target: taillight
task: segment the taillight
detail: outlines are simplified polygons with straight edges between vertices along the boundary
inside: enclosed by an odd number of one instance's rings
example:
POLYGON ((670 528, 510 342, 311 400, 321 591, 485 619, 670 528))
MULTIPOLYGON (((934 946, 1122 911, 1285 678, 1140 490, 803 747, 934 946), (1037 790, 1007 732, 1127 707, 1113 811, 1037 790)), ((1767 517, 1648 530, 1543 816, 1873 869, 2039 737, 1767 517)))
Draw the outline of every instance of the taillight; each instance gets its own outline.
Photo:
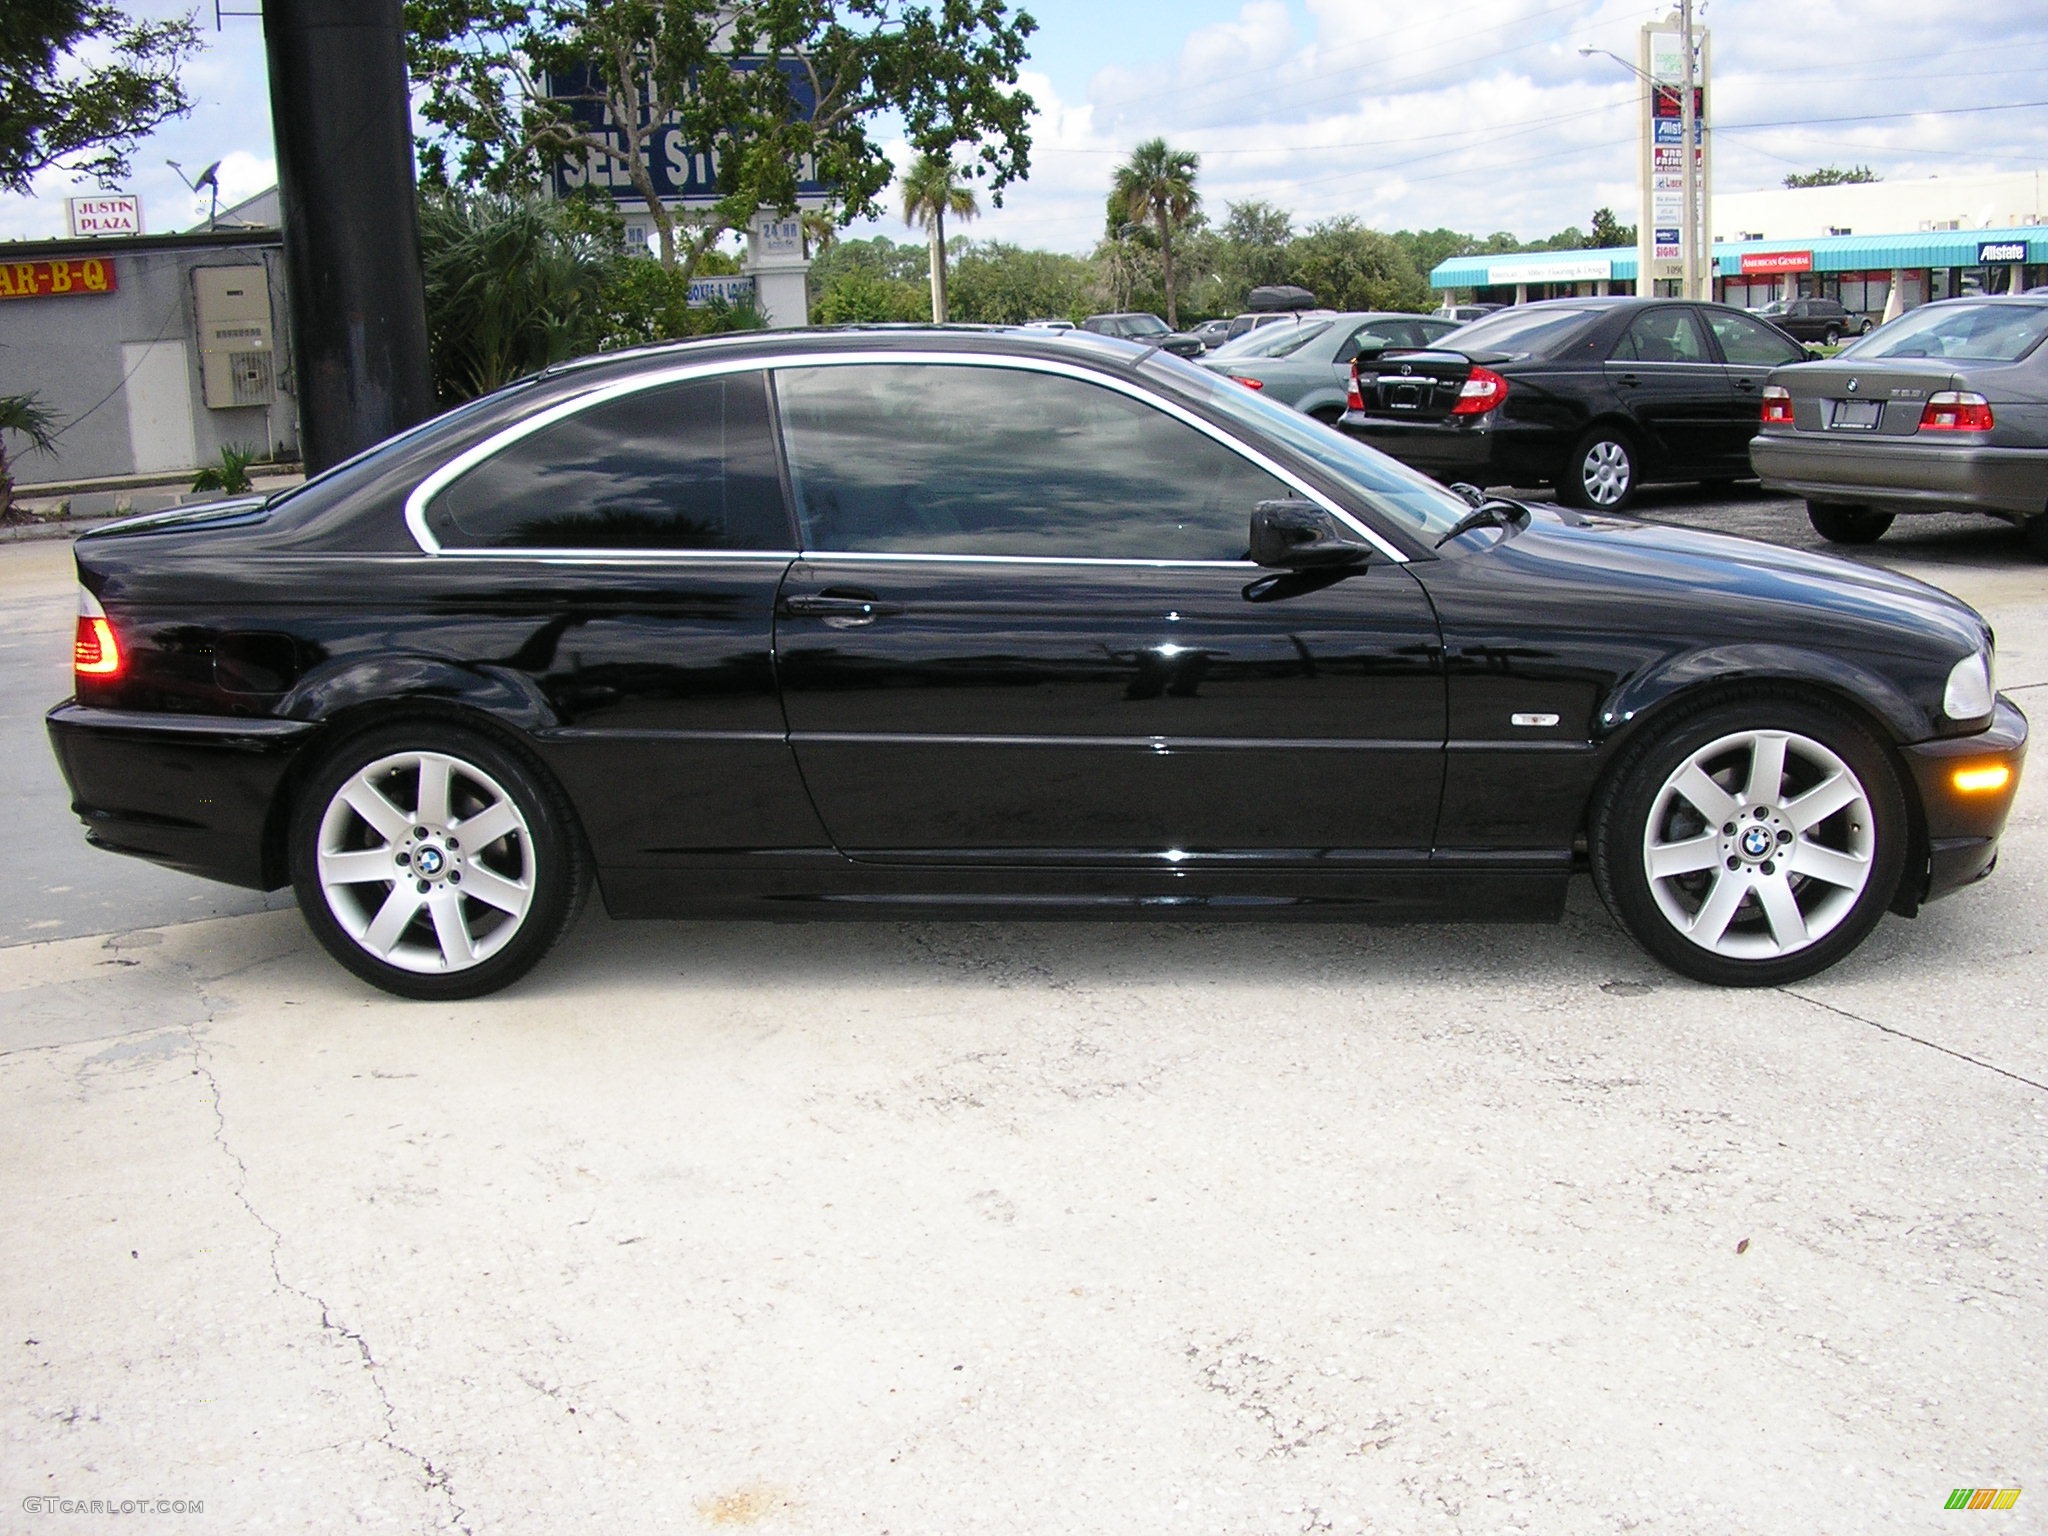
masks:
POLYGON ((1234 380, 1245 387, 1256 391, 1264 389, 1264 381, 1252 377, 1237 375, 1230 375, 1234 380))
POLYGON ((1790 391, 1783 386, 1766 385, 1762 393, 1761 421, 1765 424, 1792 424, 1794 419, 1790 391))
POLYGON ((1365 407, 1361 389, 1358 364, 1355 360, 1351 365, 1346 402, 1347 411, 1363 411, 1365 407))
POLYGON ((1491 370, 1474 365, 1469 377, 1460 388, 1458 397, 1451 409, 1451 415, 1473 415, 1486 413, 1500 406, 1508 392, 1508 380, 1491 370))
POLYGON ((1981 394, 1952 391, 1942 391, 1929 395, 1919 425, 1919 430, 1954 431, 1990 431, 1995 423, 1989 401, 1981 394))
POLYGON ((125 661, 114 632, 99 603, 90 593, 81 589, 74 643, 74 671, 81 676, 108 677, 118 675, 125 661))

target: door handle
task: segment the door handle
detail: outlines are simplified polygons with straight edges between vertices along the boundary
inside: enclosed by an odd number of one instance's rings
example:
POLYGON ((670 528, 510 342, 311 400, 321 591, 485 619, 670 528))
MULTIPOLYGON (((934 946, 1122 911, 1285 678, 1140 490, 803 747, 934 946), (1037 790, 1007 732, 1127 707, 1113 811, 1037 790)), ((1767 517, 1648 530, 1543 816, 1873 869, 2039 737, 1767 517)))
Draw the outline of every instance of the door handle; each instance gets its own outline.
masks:
POLYGON ((824 618, 841 626, 866 623, 878 617, 897 615, 905 611, 902 604, 878 600, 870 594, 829 591, 815 594, 794 594, 783 597, 780 610, 786 615, 824 618))
POLYGON ((1747 377, 1739 377, 1734 381, 1736 389, 1747 391, 1753 391, 1758 387, 1755 379, 1747 377))
POLYGON ((1625 373, 1620 376, 1618 381, 1621 385, 1629 387, 1636 387, 1640 385, 1640 377, 1632 373, 1625 373))

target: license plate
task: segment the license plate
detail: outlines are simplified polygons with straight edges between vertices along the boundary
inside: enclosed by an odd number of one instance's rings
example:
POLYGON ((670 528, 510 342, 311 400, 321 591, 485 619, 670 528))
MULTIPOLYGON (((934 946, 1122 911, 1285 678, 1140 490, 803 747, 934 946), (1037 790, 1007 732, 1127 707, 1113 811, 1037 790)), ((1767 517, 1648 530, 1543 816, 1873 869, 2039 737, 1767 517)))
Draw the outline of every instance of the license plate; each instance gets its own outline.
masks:
POLYGON ((1389 406, 1394 409, 1411 410, 1420 409, 1422 391, 1421 386, 1413 384, 1404 384, 1395 387, 1390 391, 1389 406))
POLYGON ((1831 425, 1835 429, 1871 430, 1877 427, 1882 413, 1882 402, 1873 400, 1845 400, 1835 400, 1831 425))

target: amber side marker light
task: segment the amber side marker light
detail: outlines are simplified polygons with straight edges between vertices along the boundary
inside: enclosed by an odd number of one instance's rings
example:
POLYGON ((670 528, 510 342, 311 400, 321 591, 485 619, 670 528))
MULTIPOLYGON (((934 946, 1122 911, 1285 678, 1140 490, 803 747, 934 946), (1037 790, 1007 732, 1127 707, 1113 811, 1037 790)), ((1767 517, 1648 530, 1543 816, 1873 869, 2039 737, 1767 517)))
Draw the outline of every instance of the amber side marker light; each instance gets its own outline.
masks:
POLYGON ((74 648, 74 671, 80 675, 97 676, 112 676, 120 671, 122 659, 118 643, 106 618, 79 615, 74 648))
POLYGON ((2012 779, 2012 769, 2003 763, 1985 766, 1958 768, 1952 773, 1952 783, 1955 789, 1964 793, 1982 793, 1999 791, 2007 787, 2012 779))

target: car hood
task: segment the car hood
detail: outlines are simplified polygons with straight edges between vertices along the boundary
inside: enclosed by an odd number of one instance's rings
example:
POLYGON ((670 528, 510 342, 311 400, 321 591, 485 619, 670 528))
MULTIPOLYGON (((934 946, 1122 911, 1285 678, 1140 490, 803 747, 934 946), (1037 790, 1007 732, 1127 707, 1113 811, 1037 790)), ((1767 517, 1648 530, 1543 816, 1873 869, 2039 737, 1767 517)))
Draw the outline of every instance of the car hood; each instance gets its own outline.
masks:
POLYGON ((1981 617, 1964 602, 1937 587, 1874 565, 1723 534, 1544 506, 1535 508, 1526 524, 1474 559, 1494 558, 1516 582, 1557 587, 1599 607, 1602 623, 1706 643, 1722 639, 1804 646, 1819 638, 1874 654, 1941 654, 1957 659, 1986 642, 1990 632, 1981 617))

